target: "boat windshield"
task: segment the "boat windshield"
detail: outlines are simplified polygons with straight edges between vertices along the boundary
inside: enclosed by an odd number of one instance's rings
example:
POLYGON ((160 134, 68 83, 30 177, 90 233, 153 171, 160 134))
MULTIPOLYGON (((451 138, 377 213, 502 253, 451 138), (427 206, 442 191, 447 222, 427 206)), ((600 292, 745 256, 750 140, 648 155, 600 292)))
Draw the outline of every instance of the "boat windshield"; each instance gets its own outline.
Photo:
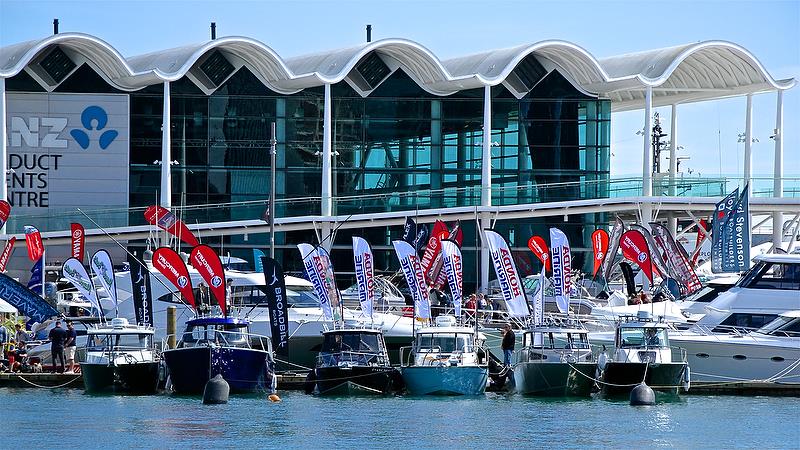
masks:
POLYGON ((800 317, 790 317, 780 316, 771 322, 765 325, 758 330, 759 333, 777 336, 792 337, 800 337, 800 317))
POLYGON ((472 351, 473 341, 473 335, 465 333, 455 333, 451 334, 437 333, 425 333, 417 335, 415 343, 415 351, 420 352, 437 352, 441 353, 468 352, 472 351))
MULTIPOLYGON (((245 307, 250 307, 258 305, 265 306, 267 305, 266 285, 247 285, 245 286, 234 286, 232 290, 233 301, 236 306, 245 307)), ((312 287, 304 286, 293 286, 286 289, 287 307, 318 307, 319 303, 312 287)))
POLYGON ((146 349, 151 348, 151 340, 152 336, 148 334, 115 334, 107 335, 97 334, 92 336, 87 341, 87 346, 88 350, 100 351, 114 349, 124 349, 128 350, 135 349, 146 349))
POLYGON ((382 347, 380 343, 379 334, 375 333, 332 333, 324 336, 321 353, 336 353, 345 352, 368 353, 382 353, 382 347))
POLYGON ((532 346, 536 348, 553 349, 588 349, 589 345, 588 338, 586 333, 550 332, 537 331, 533 333, 528 333, 524 336, 525 346, 532 346), (531 343, 531 334, 533 339, 531 343))
POLYGON ((735 286, 744 288, 757 289, 791 290, 800 291, 800 264, 794 263, 776 263, 760 261, 737 282, 735 286))
POLYGON ((246 326, 239 324, 210 324, 206 325, 198 325, 184 332, 182 341, 183 345, 189 347, 201 345, 214 344, 226 346, 243 347, 248 347, 248 335, 246 326))
POLYGON ((618 335, 619 343, 620 347, 641 347, 645 346, 652 347, 665 347, 669 346, 668 338, 666 329, 662 328, 647 327, 641 328, 621 328, 618 335))

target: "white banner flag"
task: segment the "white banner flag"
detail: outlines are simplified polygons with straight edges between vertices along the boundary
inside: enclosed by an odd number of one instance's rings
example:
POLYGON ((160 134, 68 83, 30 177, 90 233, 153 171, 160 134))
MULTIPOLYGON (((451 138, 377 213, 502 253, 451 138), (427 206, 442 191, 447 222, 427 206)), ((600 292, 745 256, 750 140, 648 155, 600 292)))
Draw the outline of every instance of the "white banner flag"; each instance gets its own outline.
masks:
POLYGON ((550 246, 552 270, 552 280, 555 298, 558 307, 561 313, 568 313, 570 292, 571 288, 571 260, 570 247, 567 236, 560 230, 556 228, 550 228, 550 246))
POLYGON ((369 243, 363 238, 354 236, 352 239, 356 281, 358 286, 360 306, 365 316, 372 318, 375 292, 374 269, 374 258, 369 243))
POLYGON ((404 241, 393 241, 393 245, 408 285, 411 296, 415 304, 415 318, 431 319, 429 294, 422 270, 419 257, 416 251, 411 245, 404 241))
POLYGON ((339 307, 340 303, 339 299, 338 290, 335 284, 333 269, 328 253, 321 247, 315 247, 311 245, 302 243, 297 245, 302 257, 305 270, 310 282, 312 283, 318 296, 326 320, 340 320, 339 307))
POLYGON ((539 288, 534 297, 533 302, 533 321, 534 325, 542 325, 544 320, 544 295, 546 278, 545 277, 545 272, 544 267, 539 276, 539 282, 538 284, 539 288))
POLYGON ((90 263, 91 269, 97 276, 102 286, 108 294, 115 307, 118 307, 116 287, 116 281, 114 275, 112 262, 109 253, 105 250, 98 250, 92 257, 90 263))
POLYGON ((514 317, 524 317, 529 315, 529 311, 524 289, 511 253, 508 245, 504 238, 497 233, 491 230, 484 230, 484 234, 489 247, 490 257, 493 263, 503 297, 506 302, 510 315, 514 317))
POLYGON ((456 317, 460 317, 463 291, 463 265, 461 252, 456 242, 448 240, 441 240, 441 249, 443 260, 443 268, 452 297, 456 317))
POLYGON ((85 268, 80 261, 73 257, 70 257, 63 263, 62 270, 64 278, 74 285, 93 307, 98 310, 101 318, 103 317, 103 311, 96 296, 95 287, 85 268))

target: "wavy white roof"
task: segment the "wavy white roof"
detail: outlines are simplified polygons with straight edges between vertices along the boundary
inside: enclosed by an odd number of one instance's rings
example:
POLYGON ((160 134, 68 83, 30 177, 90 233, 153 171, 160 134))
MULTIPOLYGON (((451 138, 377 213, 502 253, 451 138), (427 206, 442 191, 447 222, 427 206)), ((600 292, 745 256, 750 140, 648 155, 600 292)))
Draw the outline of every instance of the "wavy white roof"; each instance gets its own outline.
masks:
POLYGON ((39 55, 56 45, 88 63, 110 83, 121 90, 132 91, 164 81, 173 81, 185 76, 202 57, 215 49, 246 66, 269 88, 282 93, 292 93, 306 88, 345 80, 361 60, 374 52, 391 68, 401 68, 424 89, 436 95, 448 95, 461 90, 505 83, 525 58, 533 57, 547 70, 557 70, 582 91, 611 99, 614 111, 642 108, 645 87, 652 86, 654 105, 691 102, 792 88, 796 83, 795 79, 775 80, 749 51, 733 43, 722 41, 710 41, 599 59, 577 45, 566 41, 551 40, 504 49, 494 50, 442 61, 424 46, 406 39, 385 39, 348 48, 284 59, 267 45, 247 37, 225 37, 203 43, 159 51, 126 59, 113 47, 97 37, 80 33, 63 33, 35 41, 26 42, 0 48, 0 77, 7 78, 18 74, 39 55))

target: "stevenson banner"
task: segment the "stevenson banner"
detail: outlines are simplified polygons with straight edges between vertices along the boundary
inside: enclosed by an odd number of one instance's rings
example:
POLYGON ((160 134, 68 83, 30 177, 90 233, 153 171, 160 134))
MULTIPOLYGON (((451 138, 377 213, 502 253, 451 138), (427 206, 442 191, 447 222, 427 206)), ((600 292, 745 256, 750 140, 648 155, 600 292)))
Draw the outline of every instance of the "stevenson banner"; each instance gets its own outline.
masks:
POLYGON ((5 272, 7 264, 10 258, 13 253, 14 247, 16 241, 16 237, 12 236, 7 242, 3 250, 0 254, 0 272, 5 272))
POLYGON ((150 283, 150 273, 145 265, 142 264, 138 258, 132 258, 128 260, 130 268, 129 274, 131 278, 132 293, 136 323, 143 325, 153 325, 152 293, 150 283))
POLYGON ((115 306, 118 307, 117 293, 116 288, 116 281, 114 275, 113 266, 110 255, 107 251, 101 249, 94 253, 91 259, 90 264, 92 270, 97 276, 100 281, 101 286, 105 289, 115 306))
POLYGON ((723 268, 724 250, 724 237, 723 235, 726 221, 736 205, 738 198, 738 186, 734 191, 719 202, 716 206, 712 223, 712 229, 711 233, 712 237, 711 268, 713 273, 720 273, 724 272, 723 268))
POLYGON ((286 300, 286 293, 285 280, 282 268, 277 261, 264 255, 261 259, 261 264, 265 278, 266 290, 270 323, 272 346, 276 355, 283 356, 288 356, 288 343, 289 337, 288 316, 288 312, 286 300))
POLYGON ((497 277, 501 292, 506 303, 510 315, 514 317, 523 317, 528 316, 530 312, 528 307, 526 295, 508 244, 503 237, 493 230, 485 229, 484 234, 497 277))
POLYGON ((551 266, 550 255, 548 247, 543 238, 539 236, 532 236, 528 241, 528 247, 543 264, 544 266, 544 271, 550 272, 551 266))
POLYGON ((0 229, 4 226, 8 219, 11 211, 11 207, 10 203, 4 200, 0 200, 0 229))
POLYGON ((621 219, 617 216, 613 227, 612 228, 607 255, 602 264, 602 272, 605 280, 609 280, 613 269, 621 237, 625 230, 624 224, 621 219))
POLYGON ((571 289, 571 260, 570 245, 567 237, 564 232, 557 228, 550 228, 551 257, 552 263, 552 280, 554 295, 559 311, 568 315, 569 309, 569 300, 571 289))
POLYGON ((607 254, 609 242, 609 234, 603 229, 596 229, 591 236, 592 246, 594 259, 593 260, 594 264, 593 269, 592 276, 595 277, 603 262, 607 254))
POLYGON ((157 269, 178 289, 189 306, 196 309, 196 304, 192 286, 187 267, 180 255, 170 248, 166 247, 159 247, 153 254, 152 261, 153 267, 157 269))
POLYGON ((76 258, 83 264, 83 259, 85 240, 85 231, 83 226, 79 223, 71 223, 71 245, 72 257, 76 258))
POLYGON ((668 229, 659 223, 651 222, 650 225, 655 242, 660 248, 665 257, 667 264, 671 266, 671 273, 675 274, 678 281, 680 282, 682 294, 689 295, 701 289, 702 285, 694 270, 680 247, 673 238, 668 229))
POLYGON ((215 251, 207 245, 197 245, 192 250, 189 260, 192 266, 198 271, 200 275, 207 284, 212 294, 216 299, 224 316, 227 316, 227 303, 229 299, 226 299, 226 282, 223 268, 219 257, 215 251))
POLYGON ((62 267, 63 277, 77 288, 78 290, 99 313, 99 317, 104 317, 104 313, 98 300, 92 279, 88 274, 85 267, 75 258, 69 257, 64 263, 62 267))
POLYGON ((321 247, 315 247, 309 244, 302 243, 297 245, 302 257, 303 263, 308 279, 312 283, 319 298, 326 320, 337 320, 341 319, 339 310, 340 306, 339 292, 335 284, 335 277, 329 255, 325 249, 321 247))
POLYGON ((374 268, 374 260, 371 248, 368 242, 364 238, 353 236, 352 240, 355 272, 355 276, 358 288, 360 306, 365 316, 372 318, 375 293, 374 268))
POLYGON ((41 297, 35 294, 24 286, 12 278, 4 274, 0 273, 0 297, 15 308, 23 315, 35 322, 42 323, 51 318, 58 316, 59 312, 55 309, 41 297))
POLYGON ((747 185, 746 185, 729 215, 723 227, 722 239, 723 243, 722 271, 730 273, 740 272, 748 269, 750 265, 750 244, 751 240, 750 233, 749 208, 749 190, 747 185))
POLYGON ((458 243, 450 240, 443 240, 442 243, 443 268, 451 294, 456 317, 461 317, 461 308, 463 293, 463 262, 460 248, 458 243))
POLYGON ((147 208, 144 213, 144 217, 150 225, 155 225, 175 236, 187 244, 193 247, 199 244, 196 238, 182 221, 177 219, 171 211, 158 205, 152 205, 147 208))
POLYGON ((638 265, 652 284, 653 280, 652 265, 652 260, 645 236, 639 230, 629 230, 623 234, 620 242, 620 246, 624 257, 638 265))
POLYGON ((34 262, 39 260, 44 255, 44 249, 40 233, 38 229, 32 226, 26 225, 24 228, 26 236, 26 242, 29 259, 34 262))
POLYGON ((397 240, 392 243, 400 263, 401 269, 405 277, 412 298, 415 306, 415 318, 422 319, 431 319, 429 294, 422 270, 418 254, 414 248, 406 242, 397 240))

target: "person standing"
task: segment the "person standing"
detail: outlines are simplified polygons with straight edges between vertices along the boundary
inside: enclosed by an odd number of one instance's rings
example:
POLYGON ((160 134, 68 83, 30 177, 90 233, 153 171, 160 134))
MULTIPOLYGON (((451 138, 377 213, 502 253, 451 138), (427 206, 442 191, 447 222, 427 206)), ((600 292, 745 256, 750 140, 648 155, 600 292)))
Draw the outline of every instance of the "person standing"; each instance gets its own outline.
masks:
POLYGON ((15 324, 16 333, 15 331, 15 336, 14 338, 18 344, 23 342, 27 342, 28 338, 28 334, 20 323, 15 324))
POLYGON ((511 358, 514 351, 515 345, 515 335, 511 328, 510 324, 506 323, 503 328, 502 348, 504 356, 504 365, 508 368, 511 364, 511 358))
POLYGON ((53 373, 56 373, 56 359, 60 360, 61 369, 59 373, 63 373, 65 370, 64 345, 67 337, 67 332, 61 327, 61 323, 58 319, 55 323, 55 327, 50 331, 48 336, 51 342, 51 351, 53 367, 53 373))
POLYGON ((8 333, 5 326, 1 325, 0 326, 0 355, 3 355, 5 352, 6 343, 8 342, 8 333))
POLYGON ((74 373, 75 367, 76 341, 77 337, 77 333, 75 329, 72 321, 69 320, 66 322, 67 326, 66 334, 65 351, 65 356, 67 363, 67 373, 74 373))

